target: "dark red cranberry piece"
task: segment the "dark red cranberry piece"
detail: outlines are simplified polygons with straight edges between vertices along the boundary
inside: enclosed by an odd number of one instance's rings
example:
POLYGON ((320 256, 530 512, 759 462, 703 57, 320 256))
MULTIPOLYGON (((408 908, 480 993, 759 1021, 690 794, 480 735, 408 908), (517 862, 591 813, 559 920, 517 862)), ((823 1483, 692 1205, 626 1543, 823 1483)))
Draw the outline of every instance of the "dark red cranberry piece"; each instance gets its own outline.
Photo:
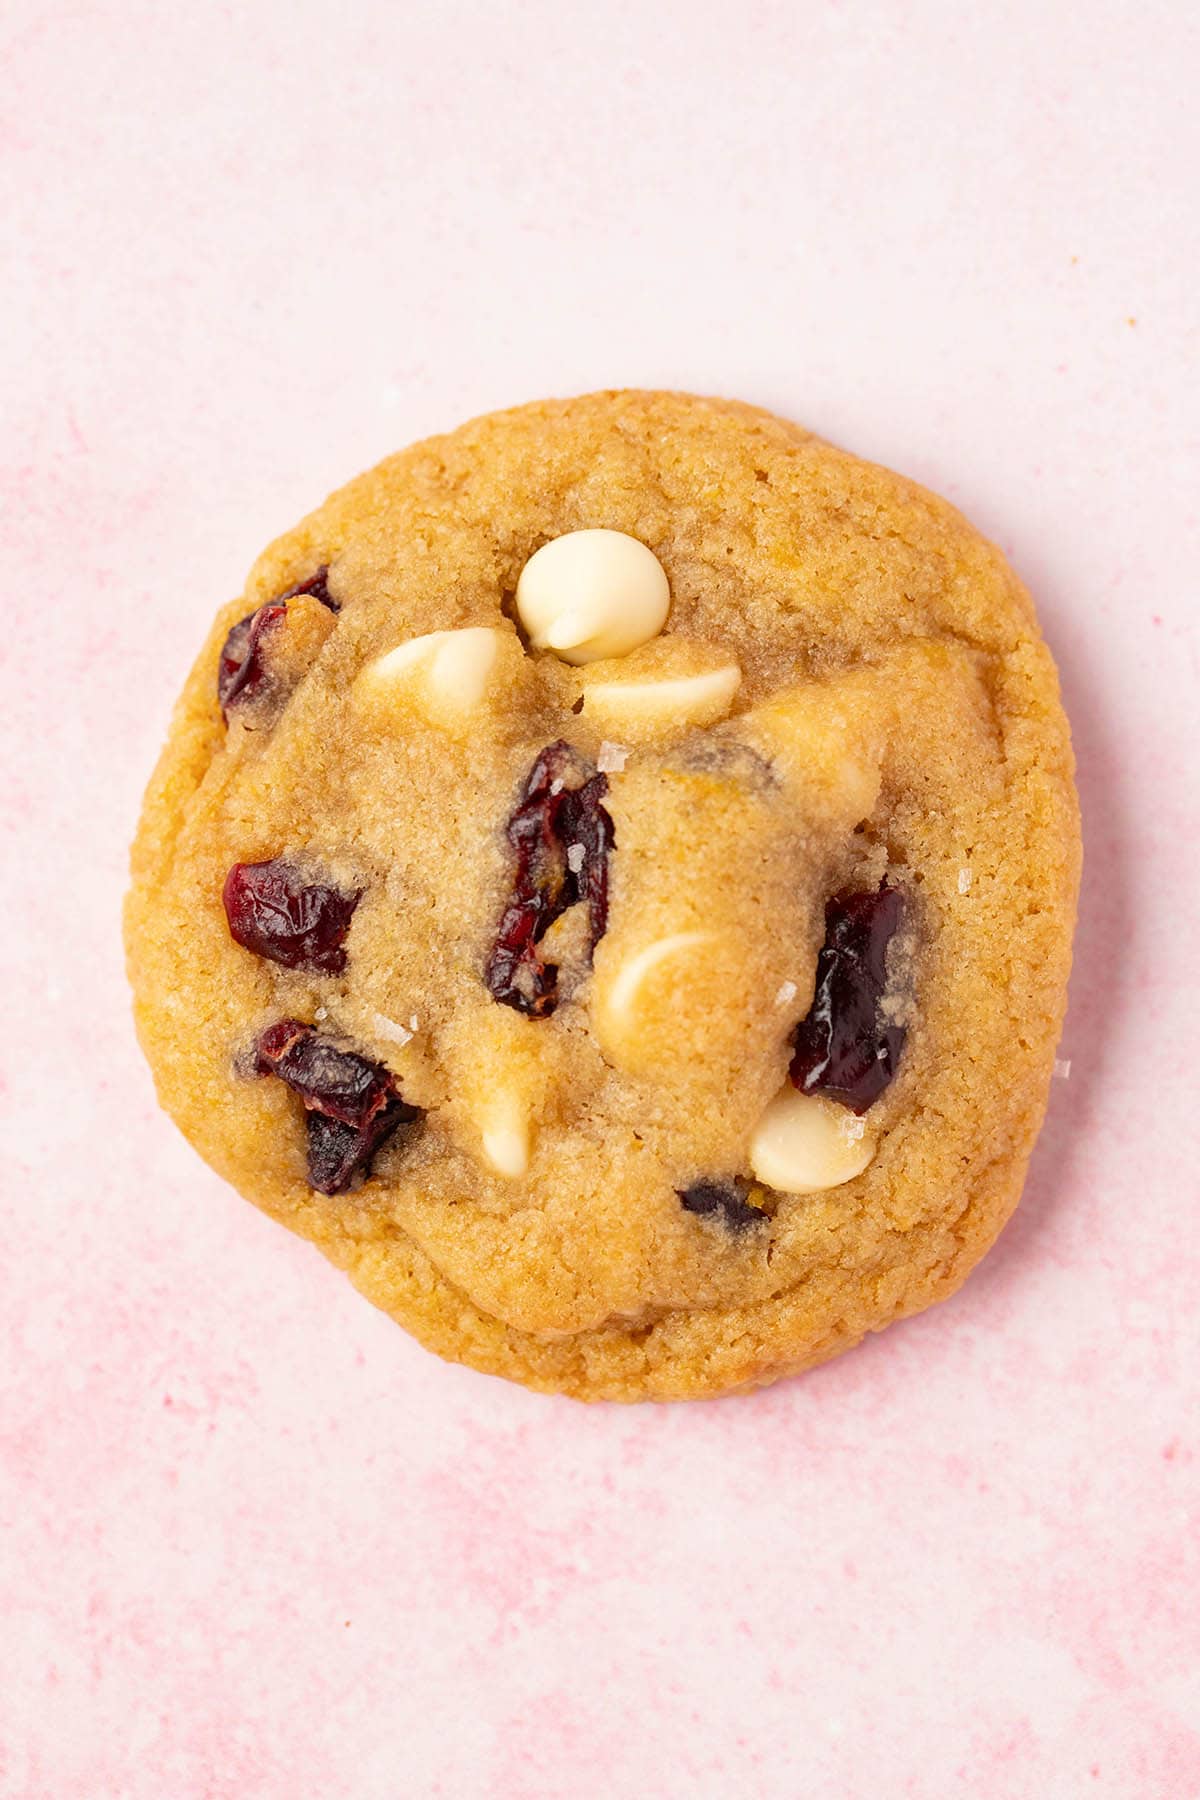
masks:
POLYGON ((260 651, 261 640, 266 633, 276 628, 286 618, 286 601, 303 595, 311 596, 336 614, 341 607, 329 593, 327 584, 328 566, 323 564, 310 578, 291 587, 235 624, 227 635, 219 660, 218 673, 218 696, 223 714, 227 715, 231 705, 254 699, 261 692, 266 675, 260 651))
POLYGON ((281 624, 286 615, 286 605, 274 600, 264 605, 234 625, 228 633, 220 655, 218 670, 218 697, 223 714, 227 715, 231 705, 253 699, 261 690, 265 677, 260 648, 263 637, 281 624))
POLYGON ((388 1069, 319 1035, 312 1026, 287 1018, 263 1031, 255 1047, 255 1068, 260 1075, 275 1075, 300 1095, 306 1110, 309 1179, 315 1190, 331 1196, 345 1190, 360 1170, 367 1171, 374 1154, 399 1126, 419 1118, 421 1110, 404 1102, 388 1069))
POLYGON ((281 1019, 261 1034, 256 1045, 257 1072, 276 1075, 303 1096, 305 1105, 356 1129, 368 1124, 395 1091, 393 1079, 387 1069, 319 1034, 313 1026, 293 1019, 281 1019))
POLYGON ((282 858, 260 863, 237 863, 230 869, 224 885, 223 900, 231 937, 249 951, 292 969, 301 968, 335 974, 345 969, 346 957, 342 946, 360 895, 357 891, 349 897, 326 885, 306 882, 300 870, 282 858))
POLYGON ((331 611, 337 613, 341 610, 340 603, 333 599, 328 590, 327 580, 329 571, 327 565, 322 565, 310 578, 289 588, 276 598, 279 603, 300 596, 312 596, 331 611))
POLYGON ((368 1169, 374 1154, 401 1124, 417 1116, 418 1110, 394 1098, 375 1117, 368 1128, 356 1129, 315 1110, 306 1111, 307 1163, 310 1186, 324 1195, 333 1196, 345 1191, 359 1171, 368 1169))
POLYGON ((485 983, 495 999, 533 1017, 547 1017, 557 1004, 557 967, 544 961, 538 947, 547 930, 564 911, 581 900, 587 902, 591 950, 606 928, 608 905, 608 861, 614 840, 612 821, 602 804, 608 779, 563 740, 540 752, 505 828, 508 841, 517 858, 511 898, 505 908, 485 970, 485 983))
POLYGON ((701 1181, 684 1190, 679 1190, 679 1197, 684 1209, 699 1216, 716 1217, 731 1231, 740 1232, 765 1220, 767 1216, 763 1211, 747 1202, 745 1184, 731 1181, 701 1181))
POLYGON ((798 1027, 790 1072, 793 1083, 805 1092, 823 1094, 846 1105, 857 1114, 863 1114, 891 1082, 905 1041, 906 1029, 881 1017, 880 1003, 887 984, 887 948, 904 919, 904 899, 899 890, 882 886, 878 891, 840 894, 827 904, 825 941, 818 960, 815 998, 809 1013, 798 1027))
POLYGON ((607 927, 609 858, 615 840, 612 819, 601 803, 609 787, 606 775, 598 773, 589 779, 577 793, 568 797, 565 813, 567 824, 566 843, 582 847, 583 855, 579 871, 571 872, 576 897, 588 905, 590 946, 592 951, 607 927))

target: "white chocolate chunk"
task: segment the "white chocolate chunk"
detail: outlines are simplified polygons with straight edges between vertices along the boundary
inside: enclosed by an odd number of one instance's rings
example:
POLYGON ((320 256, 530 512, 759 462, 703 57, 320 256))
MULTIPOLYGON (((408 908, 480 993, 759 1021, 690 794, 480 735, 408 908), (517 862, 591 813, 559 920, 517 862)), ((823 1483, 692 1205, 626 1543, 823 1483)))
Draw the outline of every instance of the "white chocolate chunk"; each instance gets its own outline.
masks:
POLYGON ((611 727, 631 736, 685 725, 710 726, 726 716, 741 680, 741 669, 733 662, 688 676, 624 681, 594 681, 585 691, 583 712, 604 727, 611 727))
POLYGON ((531 1128, 528 1114, 517 1094, 500 1092, 491 1095, 478 1116, 484 1158, 495 1172, 512 1179, 519 1178, 527 1172, 531 1151, 531 1128))
POLYGON ((515 607, 534 647, 554 650, 566 663, 581 664, 626 655, 661 632, 671 603, 667 577, 655 554, 633 536, 604 528, 569 532, 543 545, 525 564, 518 581, 515 607))
POLYGON ((861 1174, 874 1157, 876 1144, 866 1136, 864 1123, 834 1102, 798 1091, 789 1080, 765 1110, 755 1130, 750 1147, 750 1165, 755 1177, 776 1191, 795 1194, 813 1193, 838 1186, 861 1174))
POLYGON ((491 627, 467 627, 425 634, 404 642, 364 667, 353 687, 356 704, 377 713, 413 705, 431 722, 457 734, 467 730, 494 676, 501 653, 511 641, 510 634, 491 627))

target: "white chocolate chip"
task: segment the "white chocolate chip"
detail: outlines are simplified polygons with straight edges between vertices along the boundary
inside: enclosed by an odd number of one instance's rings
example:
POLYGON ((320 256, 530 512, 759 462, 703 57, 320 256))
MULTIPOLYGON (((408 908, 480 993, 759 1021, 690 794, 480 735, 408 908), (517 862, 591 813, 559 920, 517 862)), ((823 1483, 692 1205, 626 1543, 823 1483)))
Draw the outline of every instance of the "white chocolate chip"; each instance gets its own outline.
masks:
POLYGON ((543 545, 523 566, 516 592, 516 610, 534 648, 549 648, 570 664, 581 664, 626 655, 661 632, 671 603, 667 577, 655 554, 633 536, 604 528, 569 532, 543 545))
POLYGON ((606 740, 601 743, 597 756, 596 765, 599 772, 612 773, 623 771, 627 763, 629 752, 625 747, 606 740))
POLYGON ((833 1102, 800 1092, 789 1081, 765 1110, 751 1139, 749 1163, 755 1176, 766 1185, 783 1193, 806 1194, 837 1187, 859 1175, 873 1159, 876 1146, 866 1135, 864 1123, 833 1102))
POLYGON ((433 632, 408 640, 367 665, 357 678, 354 690, 356 702, 377 711, 410 701, 432 723, 459 734, 468 728, 487 691, 500 653, 511 634, 489 627, 469 627, 433 632))
POLYGON ((585 691, 583 712, 606 725, 611 724, 632 735, 640 731, 651 732, 684 725, 711 726, 727 715, 741 680, 741 671, 736 663, 731 663, 688 676, 626 681, 615 680, 595 681, 585 691))
POLYGON ((694 930, 670 934, 655 940, 620 964, 610 976, 597 974, 592 1006, 594 1027, 603 1049, 623 1067, 637 1066, 654 1059, 671 1016, 694 986, 697 969, 703 958, 713 956, 716 940, 711 932, 694 930))
POLYGON ((830 813, 849 827, 870 816, 876 804, 881 784, 882 731, 877 717, 834 703, 829 684, 812 683, 779 693, 745 715, 745 728, 761 744, 786 780, 823 797, 830 813))
POLYGON ((528 1168, 531 1149, 531 1129, 527 1111, 515 1094, 500 1092, 490 1095, 479 1121, 484 1158, 496 1173, 514 1179, 524 1175, 528 1168))

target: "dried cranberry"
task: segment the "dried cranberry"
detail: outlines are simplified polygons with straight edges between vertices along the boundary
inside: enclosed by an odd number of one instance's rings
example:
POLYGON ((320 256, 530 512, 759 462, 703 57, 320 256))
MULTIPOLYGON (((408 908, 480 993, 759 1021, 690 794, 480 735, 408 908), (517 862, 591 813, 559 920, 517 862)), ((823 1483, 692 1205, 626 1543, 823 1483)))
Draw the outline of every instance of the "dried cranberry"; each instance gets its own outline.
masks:
POLYGON ((614 843, 612 820, 601 803, 609 783, 577 751, 561 739, 543 750, 534 763, 505 831, 517 859, 515 878, 485 970, 485 983, 495 999, 533 1017, 549 1016, 557 1003, 557 968, 543 960, 538 947, 548 928, 571 906, 582 900, 588 905, 590 949, 607 927, 609 855, 614 843))
POLYGON ((266 674, 259 651, 263 635, 280 625, 286 616, 286 601, 301 596, 311 596, 336 614, 341 606, 329 593, 327 584, 328 566, 323 564, 310 578, 291 587, 235 624, 228 633, 220 655, 218 670, 218 696, 223 715, 227 715, 231 705, 253 699, 261 692, 266 674))
POLYGON ((398 1102, 389 1102, 387 1107, 377 1116, 369 1130, 357 1130, 315 1110, 308 1110, 305 1115, 308 1178, 311 1186, 323 1195, 334 1196, 348 1189, 359 1170, 367 1168, 376 1150, 413 1111, 398 1102))
POLYGON ((231 937, 246 949, 290 969, 303 968, 334 974, 345 969, 346 957, 342 946, 360 895, 358 891, 348 896, 327 885, 305 882, 300 870, 282 858, 259 863, 236 863, 230 870, 223 887, 223 900, 231 937))
POLYGON ((699 1216, 717 1217, 731 1231, 740 1232, 765 1220, 767 1216, 763 1211, 747 1202, 745 1185, 734 1181, 701 1181, 678 1193, 684 1209, 699 1216))
POLYGON ((289 588, 276 598, 279 603, 300 596, 312 596, 331 611, 337 613, 341 610, 340 603, 333 599, 328 590, 328 565, 322 565, 310 578, 289 588))
POLYGON ((904 917, 904 900, 899 890, 885 886, 876 892, 846 893, 831 899, 826 910, 826 938, 818 959, 815 997, 809 1013, 798 1027, 790 1072, 793 1083, 805 1092, 824 1094, 861 1115, 892 1081, 906 1036, 905 1027, 882 1018, 879 1006, 887 985, 886 952, 904 917))
POLYGON ((312 1026, 286 1018, 263 1031, 255 1046, 256 1072, 279 1077, 301 1097, 306 1110, 309 1181, 316 1190, 329 1196, 345 1191, 359 1170, 367 1170, 374 1154, 400 1125, 418 1119, 421 1110, 404 1102, 388 1069, 319 1035, 312 1026))
POLYGON ((589 779, 577 793, 569 796, 564 811, 568 849, 573 845, 581 847, 583 854, 579 870, 572 872, 576 897, 588 905, 590 948, 594 948, 607 927, 609 857, 615 841, 612 819, 601 803, 608 788, 607 776, 598 773, 589 779))
POLYGON ((269 602, 234 625, 228 633, 220 655, 218 670, 218 696, 223 715, 227 715, 231 706, 254 698, 261 690, 266 675, 259 650, 264 635, 278 627, 286 617, 286 605, 281 602, 269 602))

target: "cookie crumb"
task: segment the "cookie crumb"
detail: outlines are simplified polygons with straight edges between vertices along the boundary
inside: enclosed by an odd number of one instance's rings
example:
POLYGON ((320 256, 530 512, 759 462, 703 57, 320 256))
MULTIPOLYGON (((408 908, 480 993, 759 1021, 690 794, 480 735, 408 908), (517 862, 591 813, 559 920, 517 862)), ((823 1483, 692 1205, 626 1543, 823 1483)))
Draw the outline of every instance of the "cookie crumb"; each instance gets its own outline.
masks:
POLYGON ((596 760, 596 767, 601 773, 619 772, 625 768, 630 751, 619 745, 606 740, 601 743, 596 760))

